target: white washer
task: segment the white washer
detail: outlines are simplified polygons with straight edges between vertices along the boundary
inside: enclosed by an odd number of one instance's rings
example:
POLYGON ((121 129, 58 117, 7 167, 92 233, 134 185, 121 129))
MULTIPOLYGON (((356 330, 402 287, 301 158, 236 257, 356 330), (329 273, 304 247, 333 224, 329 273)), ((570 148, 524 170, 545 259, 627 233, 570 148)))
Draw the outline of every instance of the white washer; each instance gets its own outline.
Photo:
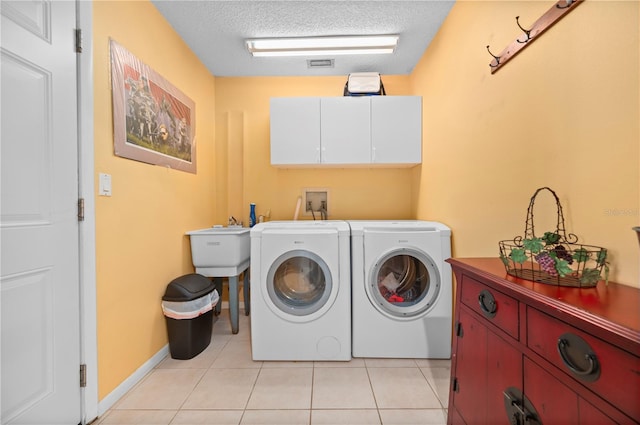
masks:
POLYGON ((450 229, 441 223, 422 221, 350 221, 352 240, 352 357, 409 358, 423 358, 446 359, 451 356, 452 308, 452 278, 450 265, 444 261, 451 255, 450 229))
POLYGON ((254 360, 278 360, 309 361, 334 360, 347 361, 351 359, 351 303, 350 258, 350 228, 346 221, 288 221, 259 223, 251 229, 251 330, 252 356, 254 360))

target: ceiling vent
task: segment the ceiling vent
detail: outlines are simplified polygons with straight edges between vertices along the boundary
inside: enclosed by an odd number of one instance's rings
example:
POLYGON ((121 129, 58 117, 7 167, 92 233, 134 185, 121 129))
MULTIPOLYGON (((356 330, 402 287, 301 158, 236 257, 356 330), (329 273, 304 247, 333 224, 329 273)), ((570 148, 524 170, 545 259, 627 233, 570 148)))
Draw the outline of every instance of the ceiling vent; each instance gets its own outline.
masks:
POLYGON ((334 59, 314 59, 310 60, 307 60, 307 65, 309 69, 322 68, 333 68, 334 66, 334 59))

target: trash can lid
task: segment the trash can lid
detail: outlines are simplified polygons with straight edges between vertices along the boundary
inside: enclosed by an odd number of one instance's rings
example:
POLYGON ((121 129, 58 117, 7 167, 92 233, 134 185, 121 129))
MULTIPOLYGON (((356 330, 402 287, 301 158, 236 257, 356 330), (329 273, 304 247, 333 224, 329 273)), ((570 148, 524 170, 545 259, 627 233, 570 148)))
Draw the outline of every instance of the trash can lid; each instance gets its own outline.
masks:
POLYGON ((170 282, 167 287, 162 300, 167 301, 190 301, 203 296, 213 291, 215 287, 214 283, 206 277, 196 273, 192 273, 177 278, 170 282))

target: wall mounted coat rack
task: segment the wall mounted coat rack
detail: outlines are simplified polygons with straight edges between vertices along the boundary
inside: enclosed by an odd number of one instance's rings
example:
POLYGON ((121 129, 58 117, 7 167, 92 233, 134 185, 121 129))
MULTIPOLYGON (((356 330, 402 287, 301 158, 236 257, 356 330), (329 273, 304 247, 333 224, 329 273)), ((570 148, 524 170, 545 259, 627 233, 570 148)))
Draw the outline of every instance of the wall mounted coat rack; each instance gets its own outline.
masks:
POLYGON ((524 32, 509 45, 497 56, 492 53, 488 44, 486 48, 493 59, 489 65, 492 73, 494 73, 522 50, 530 44, 545 31, 549 28, 564 16, 585 0, 560 0, 555 4, 533 24, 531 28, 527 30, 520 25, 519 16, 515 17, 517 26, 524 32))

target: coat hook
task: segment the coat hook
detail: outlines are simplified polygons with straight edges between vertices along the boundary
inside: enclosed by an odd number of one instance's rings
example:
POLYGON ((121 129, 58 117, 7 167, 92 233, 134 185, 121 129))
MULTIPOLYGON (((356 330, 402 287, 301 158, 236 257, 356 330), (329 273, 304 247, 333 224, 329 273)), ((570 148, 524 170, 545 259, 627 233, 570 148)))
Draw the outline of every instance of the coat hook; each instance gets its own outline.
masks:
POLYGON ((560 4, 556 4, 556 7, 559 9, 563 9, 571 7, 575 0, 565 0, 566 5, 564 6, 560 6, 560 4))
POLYGON ((519 39, 515 40, 519 43, 525 43, 531 40, 530 34, 531 30, 527 30, 522 27, 519 23, 519 16, 516 16, 516 22, 519 28, 525 33, 527 37, 526 40, 522 41, 520 41, 519 39))
POLYGON ((490 66, 493 67, 497 67, 500 63, 500 57, 494 55, 489 49, 489 47, 491 46, 487 45, 486 48, 490 55, 495 59, 496 63, 495 65, 494 65, 490 63, 490 66))

